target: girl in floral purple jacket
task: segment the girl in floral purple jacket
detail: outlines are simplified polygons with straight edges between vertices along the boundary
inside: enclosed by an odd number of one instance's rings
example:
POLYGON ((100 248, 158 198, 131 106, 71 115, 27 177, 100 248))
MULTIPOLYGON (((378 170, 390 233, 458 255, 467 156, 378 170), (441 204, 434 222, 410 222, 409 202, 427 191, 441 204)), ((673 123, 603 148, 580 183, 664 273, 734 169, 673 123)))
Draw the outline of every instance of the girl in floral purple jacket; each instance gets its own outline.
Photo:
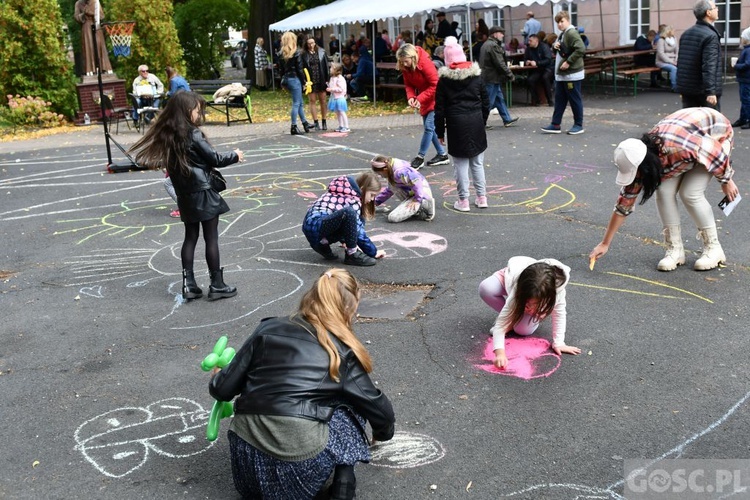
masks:
POLYGON ((382 156, 377 156, 371 160, 371 166, 374 172, 387 180, 388 184, 375 199, 375 206, 379 206, 384 203, 394 195, 400 200, 400 204, 388 214, 388 222, 401 222, 413 217, 428 221, 433 220, 435 215, 435 202, 429 185, 425 177, 404 160, 382 156))
POLYGON ((364 227, 365 221, 374 218, 374 200, 380 189, 380 183, 376 175, 370 171, 356 176, 341 176, 330 181, 327 192, 311 205, 304 219, 302 229, 312 248, 327 260, 338 259, 330 248, 330 243, 343 242, 346 248, 344 264, 358 266, 371 266, 376 264, 376 260, 385 256, 385 252, 377 249, 367 235, 364 227))

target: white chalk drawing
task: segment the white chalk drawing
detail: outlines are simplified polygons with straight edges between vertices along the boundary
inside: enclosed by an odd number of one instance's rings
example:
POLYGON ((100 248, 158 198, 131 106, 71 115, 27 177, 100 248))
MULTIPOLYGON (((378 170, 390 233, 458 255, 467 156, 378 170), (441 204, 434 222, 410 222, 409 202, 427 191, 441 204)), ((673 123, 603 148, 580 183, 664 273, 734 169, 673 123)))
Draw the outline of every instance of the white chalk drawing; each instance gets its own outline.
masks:
POLYGON ((370 464, 380 467, 403 469, 419 467, 439 461, 445 456, 445 450, 442 444, 434 438, 424 434, 398 431, 390 441, 378 442, 371 448, 371 459, 370 464))
MULTIPOLYGON (((545 490, 564 492, 564 498, 626 500, 623 496, 614 490, 620 488, 625 482, 624 477, 604 488, 595 486, 564 483, 540 483, 520 490, 498 496, 503 497, 526 496, 531 492, 545 490)), ((715 430, 720 426, 750 399, 750 392, 748 392, 719 418, 702 430, 696 433, 673 448, 647 463, 642 468, 632 472, 632 474, 640 473, 662 460, 680 458, 687 447, 699 439, 715 430)))
POLYGON ((167 398, 150 404, 146 407, 123 407, 101 414, 86 421, 77 428, 74 435, 76 443, 75 449, 81 452, 87 461, 100 472, 108 477, 119 478, 126 476, 141 468, 147 461, 151 453, 170 458, 181 458, 193 456, 205 452, 216 443, 206 440, 204 428, 207 423, 210 412, 193 400, 182 398, 167 398))
POLYGON ((90 296, 96 298, 103 298, 103 288, 100 284, 95 286, 91 286, 83 287, 79 290, 79 293, 90 296))

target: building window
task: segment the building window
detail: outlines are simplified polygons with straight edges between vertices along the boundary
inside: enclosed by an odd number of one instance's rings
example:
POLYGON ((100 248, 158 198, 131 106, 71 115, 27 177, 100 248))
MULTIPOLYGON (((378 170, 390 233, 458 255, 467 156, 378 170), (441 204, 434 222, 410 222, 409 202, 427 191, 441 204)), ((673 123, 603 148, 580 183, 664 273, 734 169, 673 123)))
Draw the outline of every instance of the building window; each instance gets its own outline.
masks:
POLYGON ((642 34, 646 34, 650 29, 650 0, 630 0, 629 3, 627 19, 628 21, 628 40, 633 42, 642 34))
POLYGON ((490 28, 494 26, 500 26, 504 27, 504 17, 502 9, 496 9, 489 11, 485 12, 484 17, 485 21, 490 28))
POLYGON ((741 6, 742 0, 717 0, 715 3, 719 9, 718 20, 713 24, 722 37, 726 36, 729 43, 739 43, 742 30, 741 15, 741 6))
POLYGON ((452 17, 454 22, 458 22, 458 28, 461 34, 468 34, 461 37, 461 41, 468 39, 468 35, 473 31, 473 27, 470 28, 468 24, 468 17, 463 14, 454 14, 452 17))
MULTIPOLYGON (((556 5, 553 9, 553 18, 561 11, 567 11, 569 15, 570 19, 571 25, 578 26, 578 12, 577 5, 574 1, 569 3, 563 1, 556 5)), ((555 33, 559 33, 557 26, 553 21, 555 33)))

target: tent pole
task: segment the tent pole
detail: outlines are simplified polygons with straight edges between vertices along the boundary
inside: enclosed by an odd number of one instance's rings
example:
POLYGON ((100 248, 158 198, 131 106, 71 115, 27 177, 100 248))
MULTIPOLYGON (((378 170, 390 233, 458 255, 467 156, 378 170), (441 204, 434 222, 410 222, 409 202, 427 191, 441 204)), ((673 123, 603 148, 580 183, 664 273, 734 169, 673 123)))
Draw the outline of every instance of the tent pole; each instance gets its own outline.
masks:
POLYGON ((373 54, 372 53, 373 63, 373 104, 376 105, 377 101, 377 92, 376 87, 377 73, 377 69, 375 65, 376 64, 375 59, 375 34, 377 21, 373 19, 372 24, 372 34, 373 32, 371 47, 373 54))
MULTIPOLYGON (((470 5, 471 4, 467 3, 467 28, 471 28, 472 25, 471 20, 471 10, 470 5)), ((469 57, 472 62, 473 62, 473 52, 471 49, 471 32, 469 32, 469 57)), ((461 45, 463 45, 463 40, 467 40, 466 39, 466 34, 462 32, 462 38, 461 45)))
POLYGON ((599 24, 601 25, 602 31, 602 48, 606 47, 607 45, 604 41, 604 17, 602 14, 602 0, 599 0, 599 24))
POLYGON ((269 47, 271 51, 271 68, 272 84, 272 88, 274 92, 276 90, 275 86, 275 82, 274 59, 274 47, 272 35, 272 32, 269 27, 269 47))

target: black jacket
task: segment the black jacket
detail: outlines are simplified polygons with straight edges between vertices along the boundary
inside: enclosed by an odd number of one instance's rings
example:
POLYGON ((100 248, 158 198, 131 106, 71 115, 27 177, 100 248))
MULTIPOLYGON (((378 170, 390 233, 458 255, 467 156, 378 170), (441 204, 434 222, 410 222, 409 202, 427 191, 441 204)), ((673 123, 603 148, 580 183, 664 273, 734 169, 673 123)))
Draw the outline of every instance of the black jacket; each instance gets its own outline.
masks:
POLYGON ((329 375, 329 356, 317 340, 314 327, 300 316, 263 319, 258 327, 242 346, 231 363, 217 374, 209 385, 209 391, 214 398, 221 401, 229 401, 239 394, 239 398, 235 401, 235 412, 243 414, 290 416, 328 422, 338 406, 349 406, 371 423, 375 440, 390 440, 394 433, 395 416, 390 401, 380 390, 376 388, 351 349, 334 337, 330 336, 341 357, 340 382, 333 381, 329 375))
POLYGON ((471 63, 467 68, 453 69, 444 66, 438 70, 439 77, 436 94, 435 115, 435 130, 438 138, 443 139, 447 128, 449 154, 461 158, 470 158, 478 155, 487 149, 487 142, 485 126, 489 113, 489 100, 479 67, 476 63, 471 63))
POLYGON ((549 46, 546 43, 539 41, 536 48, 527 47, 525 50, 525 61, 535 61, 536 67, 543 71, 553 71, 553 62, 551 50, 549 46))
POLYGON ((722 92, 721 46, 719 33, 713 25, 701 20, 684 32, 680 38, 676 89, 680 94, 697 95, 713 95, 720 96, 722 92))
MULTIPOLYGON (((314 84, 322 85, 322 90, 315 90, 318 91, 325 91, 328 81, 330 77, 328 60, 324 50, 318 46, 317 51, 317 62, 319 70, 320 80, 319 82, 313 81, 314 84)), ((300 56, 303 68, 308 68, 312 79, 313 72, 310 69, 309 61, 310 59, 310 54, 307 52, 300 56)), ((304 83, 306 80, 303 76, 302 82, 304 83)))
POLYGON ((284 60, 283 69, 283 75, 289 78, 297 77, 303 84, 307 81, 306 80, 303 70, 304 68, 300 49, 297 49, 293 56, 291 58, 284 60))
POLYGON ((230 210, 218 192, 213 190, 208 180, 208 176, 211 169, 224 167, 239 161, 238 153, 217 153, 208 142, 203 134, 198 128, 194 128, 191 134, 188 156, 189 167, 191 172, 190 176, 182 176, 177 169, 171 170, 170 177, 178 199, 178 204, 182 222, 196 222, 209 220, 230 210))

